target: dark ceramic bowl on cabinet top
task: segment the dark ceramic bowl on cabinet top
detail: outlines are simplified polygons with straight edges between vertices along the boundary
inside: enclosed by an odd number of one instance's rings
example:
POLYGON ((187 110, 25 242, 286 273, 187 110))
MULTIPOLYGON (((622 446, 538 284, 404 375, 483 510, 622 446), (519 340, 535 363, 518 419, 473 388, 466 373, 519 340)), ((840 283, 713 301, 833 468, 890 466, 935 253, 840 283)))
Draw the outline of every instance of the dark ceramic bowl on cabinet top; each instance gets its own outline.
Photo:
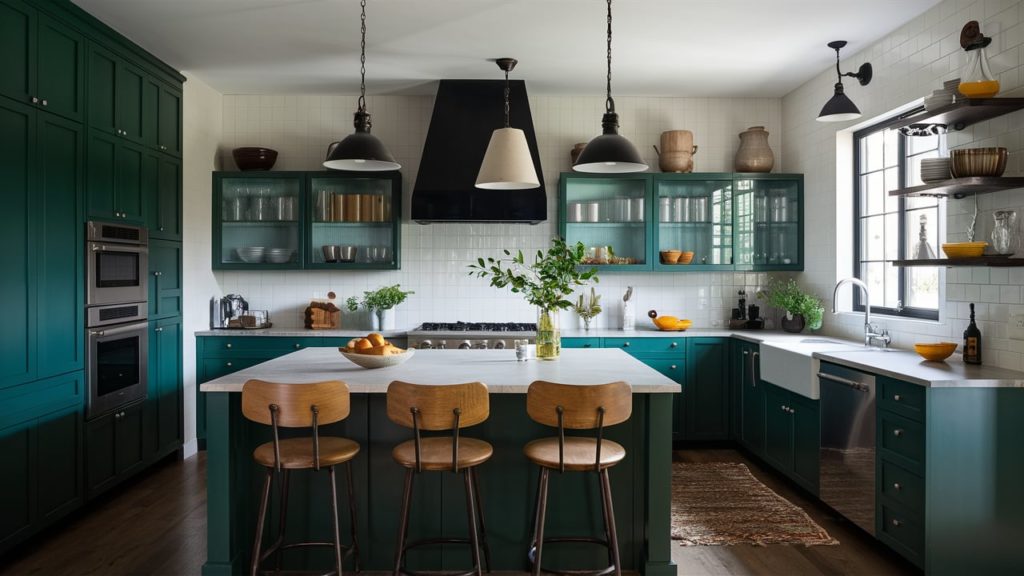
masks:
POLYGON ((279 152, 275 150, 257 147, 241 147, 233 150, 232 154, 238 168, 243 171, 258 170, 266 171, 271 169, 275 163, 279 152))

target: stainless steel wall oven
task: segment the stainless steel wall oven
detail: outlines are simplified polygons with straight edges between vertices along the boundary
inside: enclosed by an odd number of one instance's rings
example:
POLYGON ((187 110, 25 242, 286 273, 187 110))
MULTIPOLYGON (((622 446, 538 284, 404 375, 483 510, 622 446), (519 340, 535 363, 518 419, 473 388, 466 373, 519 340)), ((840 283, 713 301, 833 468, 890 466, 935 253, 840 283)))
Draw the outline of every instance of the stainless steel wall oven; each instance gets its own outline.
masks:
POLYGON ((144 228, 119 224, 110 224, 90 221, 87 225, 86 306, 142 302, 147 301, 148 231, 144 228))

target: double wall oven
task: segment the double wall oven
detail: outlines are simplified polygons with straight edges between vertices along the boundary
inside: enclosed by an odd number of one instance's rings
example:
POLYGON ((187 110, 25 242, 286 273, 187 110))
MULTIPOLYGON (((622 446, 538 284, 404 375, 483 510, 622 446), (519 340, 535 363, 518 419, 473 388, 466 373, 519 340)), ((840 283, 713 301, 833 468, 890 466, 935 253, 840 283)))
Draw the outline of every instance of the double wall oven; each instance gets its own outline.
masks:
POLYGON ((148 288, 147 281, 148 259, 148 234, 146 229, 129 225, 89 222, 87 226, 87 262, 86 269, 87 369, 88 391, 86 418, 92 419, 145 399, 148 386, 148 288))

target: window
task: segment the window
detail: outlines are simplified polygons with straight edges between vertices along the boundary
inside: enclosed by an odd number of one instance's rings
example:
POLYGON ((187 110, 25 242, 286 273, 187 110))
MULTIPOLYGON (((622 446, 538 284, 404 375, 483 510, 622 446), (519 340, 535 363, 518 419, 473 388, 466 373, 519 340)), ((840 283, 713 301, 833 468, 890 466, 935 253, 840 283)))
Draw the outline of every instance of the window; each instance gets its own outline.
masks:
MULTIPOLYGON (((890 120, 854 133, 854 275, 867 284, 873 297, 871 313, 938 320, 939 294, 939 267, 894 267, 891 262, 898 259, 910 258, 939 257, 939 243, 944 234, 943 212, 938 199, 895 197, 887 194, 891 190, 921 185, 920 164, 923 159, 948 156, 945 135, 905 136, 896 130, 886 128, 890 120)), ((854 290, 854 310, 863 311, 862 295, 859 290, 854 290)))

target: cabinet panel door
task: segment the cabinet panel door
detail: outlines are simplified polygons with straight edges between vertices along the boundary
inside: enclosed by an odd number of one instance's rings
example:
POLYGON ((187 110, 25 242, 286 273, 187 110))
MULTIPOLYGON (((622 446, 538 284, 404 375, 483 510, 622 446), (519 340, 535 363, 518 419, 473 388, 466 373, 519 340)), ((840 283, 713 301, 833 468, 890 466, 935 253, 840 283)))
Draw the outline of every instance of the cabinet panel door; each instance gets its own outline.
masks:
POLYGON ((755 368, 758 361, 758 354, 757 350, 752 350, 752 371, 742 384, 742 439, 747 448, 759 455, 763 455, 765 448, 765 387, 758 377, 759 371, 755 368))
POLYGON ((117 70, 117 128, 121 130, 123 136, 135 142, 144 143, 144 126, 143 113, 146 79, 144 74, 139 70, 121 62, 117 70))
POLYGON ((144 459, 143 446, 143 403, 137 403, 129 407, 121 409, 118 413, 122 415, 115 420, 115 436, 114 445, 116 468, 118 474, 130 472, 142 464, 144 459))
POLYGON ((181 313, 182 285, 181 280, 182 249, 180 243, 154 239, 150 243, 149 251, 150 285, 149 314, 151 318, 158 318, 176 316, 181 313))
POLYGON ((32 471, 35 463, 32 450, 31 427, 26 424, 0 430, 0 450, 6 463, 0 476, 0 508, 3 512, 0 516, 0 545, 31 525, 33 512, 32 508, 33 492, 32 471))
POLYGON ((105 50, 95 45, 89 45, 87 94, 88 118, 89 126, 109 133, 116 134, 118 129, 117 106, 117 82, 119 62, 114 56, 105 50))
POLYGON ((36 85, 34 53, 36 45, 36 10, 18 0, 2 0, 0 4, 0 69, 4 70, 0 77, 0 94, 7 96, 21 103, 29 103, 36 85))
POLYGON ((159 109, 161 86, 151 78, 144 76, 141 98, 141 129, 139 142, 149 148, 158 149, 159 113, 159 109))
POLYGON ((86 483, 87 489, 90 494, 101 490, 116 477, 117 473, 115 454, 115 419, 113 414, 109 414, 86 423, 86 483))
POLYGON ((43 15, 39 14, 38 45, 37 94, 44 109, 76 121, 82 121, 84 117, 84 40, 80 34, 43 15))
POLYGON ((37 453, 36 480, 38 487, 38 507, 37 518, 42 521, 61 516, 70 508, 77 506, 82 501, 81 456, 82 411, 79 407, 70 410, 45 416, 39 419, 37 429, 37 453))
POLYGON ((0 106, 0 178, 4 208, 0 213, 0 246, 8 247, 3 256, 3 272, 0 276, 0 300, 4 303, 6 311, 4 321, 0 326, 0 389, 32 380, 35 376, 36 304, 36 270, 33 233, 30 224, 30 216, 36 213, 35 184, 36 112, 29 106, 2 99, 0 106))
POLYGON ((793 435, 792 415, 786 410, 790 403, 790 393, 773 386, 768 386, 765 395, 766 400, 765 423, 765 458, 771 463, 781 470, 788 471, 792 469, 793 455, 792 441, 793 435))
POLYGON ((181 94, 161 85, 159 101, 158 136, 158 146, 161 151, 175 155, 181 155, 181 94))
POLYGON ((121 143, 116 149, 116 176, 117 185, 116 198, 116 208, 122 213, 124 218, 142 224, 144 218, 143 209, 144 205, 143 196, 145 187, 144 176, 144 155, 141 149, 121 143))
POLYGON ((115 218, 115 213, 119 209, 115 206, 116 198, 118 149, 120 145, 116 137, 96 130, 90 130, 87 148, 86 183, 86 199, 87 213, 90 218, 105 219, 115 218))
POLYGON ((84 303, 82 287, 84 234, 82 202, 84 142, 81 125, 49 114, 38 114, 38 182, 36 196, 38 202, 35 258, 37 262, 37 295, 42 305, 36 310, 38 321, 38 377, 46 377, 82 369, 84 365, 84 303))
POLYGON ((182 232, 181 204, 181 165, 177 160, 161 156, 159 162, 155 197, 147 198, 149 218, 149 230, 151 238, 157 238, 180 241, 182 232))
POLYGON ((691 440, 716 440, 728 438, 728 374, 727 370, 729 341, 723 338, 690 338, 686 340, 687 350, 687 372, 686 393, 683 399, 686 417, 685 438, 691 440))
POLYGON ((182 327, 180 319, 158 321, 157 341, 158 345, 158 370, 156 392, 158 396, 158 446, 162 450, 178 443, 182 440, 182 400, 181 396, 182 376, 182 327))
POLYGON ((794 411, 792 415, 793 421, 793 476, 815 494, 818 493, 820 476, 819 467, 820 439, 820 413, 818 402, 795 394, 791 394, 791 406, 794 411))

